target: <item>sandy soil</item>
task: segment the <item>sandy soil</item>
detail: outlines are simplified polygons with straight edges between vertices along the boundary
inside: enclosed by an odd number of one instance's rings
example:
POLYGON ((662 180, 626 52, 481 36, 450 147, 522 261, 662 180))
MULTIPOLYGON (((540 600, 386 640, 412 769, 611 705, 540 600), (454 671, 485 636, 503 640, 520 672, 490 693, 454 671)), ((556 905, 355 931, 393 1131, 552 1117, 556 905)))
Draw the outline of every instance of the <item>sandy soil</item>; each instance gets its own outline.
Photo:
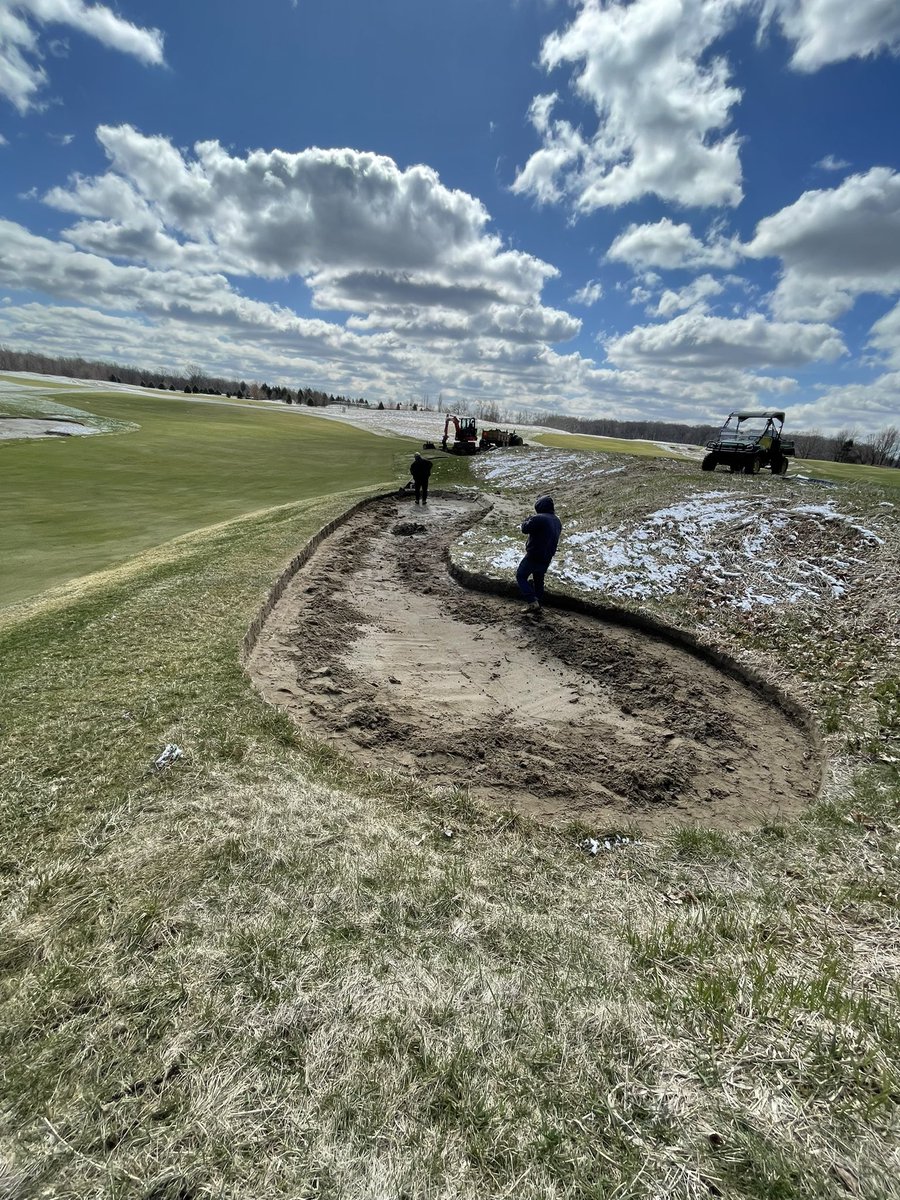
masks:
POLYGON ((288 711, 298 723, 366 766, 411 772, 434 784, 464 785, 477 798, 500 809, 522 811, 549 823, 581 822, 598 832, 637 827, 648 832, 673 824, 711 824, 745 828, 794 813, 814 797, 820 766, 801 729, 754 691, 668 643, 587 617, 551 611, 534 623, 510 600, 467 591, 449 577, 445 565, 447 546, 486 511, 478 500, 441 496, 422 509, 404 498, 362 511, 323 543, 293 582, 268 620, 247 666, 263 697, 288 711))

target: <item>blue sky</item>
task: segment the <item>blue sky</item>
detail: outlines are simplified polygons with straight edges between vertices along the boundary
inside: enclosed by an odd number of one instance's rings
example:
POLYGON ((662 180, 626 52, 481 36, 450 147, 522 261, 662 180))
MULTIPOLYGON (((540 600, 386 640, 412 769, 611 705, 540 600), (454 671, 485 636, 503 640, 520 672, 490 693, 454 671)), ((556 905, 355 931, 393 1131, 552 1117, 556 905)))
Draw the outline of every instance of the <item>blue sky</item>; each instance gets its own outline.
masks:
POLYGON ((497 401, 511 408, 696 421, 748 406, 785 407, 793 427, 870 431, 900 420, 900 3, 881 0, 455 0, 452 5, 406 0, 260 0, 251 6, 123 0, 116 8, 74 0, 0 0, 0 343, 182 371, 189 362, 207 370, 388 400, 497 401))

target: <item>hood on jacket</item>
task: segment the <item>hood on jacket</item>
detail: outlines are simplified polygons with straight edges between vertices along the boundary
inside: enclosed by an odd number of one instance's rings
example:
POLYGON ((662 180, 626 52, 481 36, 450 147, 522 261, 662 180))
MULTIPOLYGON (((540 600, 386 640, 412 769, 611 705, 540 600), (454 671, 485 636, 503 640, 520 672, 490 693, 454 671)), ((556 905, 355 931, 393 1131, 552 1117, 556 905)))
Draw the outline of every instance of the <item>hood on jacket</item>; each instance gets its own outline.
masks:
POLYGON ((546 495, 538 498, 535 504, 535 511, 539 513, 555 513, 554 504, 552 496, 546 495))

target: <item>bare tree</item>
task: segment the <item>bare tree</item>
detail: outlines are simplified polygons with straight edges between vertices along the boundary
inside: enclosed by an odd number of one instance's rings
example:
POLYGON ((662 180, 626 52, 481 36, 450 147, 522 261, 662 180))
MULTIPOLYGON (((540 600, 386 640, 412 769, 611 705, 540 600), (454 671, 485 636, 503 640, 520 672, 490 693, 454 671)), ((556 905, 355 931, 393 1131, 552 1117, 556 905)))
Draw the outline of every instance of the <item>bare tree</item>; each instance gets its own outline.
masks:
POLYGON ((833 439, 834 444, 832 453, 834 461, 843 462, 852 461, 857 454, 856 447, 857 432, 855 428, 848 427, 837 431, 833 439))
POLYGON ((832 436, 823 434, 820 430, 814 429, 809 431, 802 431, 793 435, 796 456, 806 459, 824 460, 834 458, 835 440, 832 436))
POLYGON ((185 368, 185 375, 187 385, 196 390, 206 390, 207 384, 206 375, 202 367, 196 364, 189 363, 185 368))
POLYGON ((889 465, 894 461, 900 448, 900 429, 896 426, 888 426, 880 431, 869 435, 865 440, 865 445, 871 452, 872 465, 880 466, 889 465))

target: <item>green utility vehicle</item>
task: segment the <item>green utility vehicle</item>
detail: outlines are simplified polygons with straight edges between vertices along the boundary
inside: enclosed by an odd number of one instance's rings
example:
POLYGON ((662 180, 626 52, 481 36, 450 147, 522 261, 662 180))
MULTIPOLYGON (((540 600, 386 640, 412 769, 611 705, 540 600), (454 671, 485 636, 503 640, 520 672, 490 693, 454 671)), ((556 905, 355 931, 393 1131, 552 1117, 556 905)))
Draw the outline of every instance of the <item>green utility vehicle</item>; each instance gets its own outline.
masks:
POLYGON ((794 442, 782 436, 785 412, 765 411, 761 412, 734 412, 730 414, 715 440, 706 443, 707 453, 701 463, 702 471, 714 471, 718 465, 727 465, 733 473, 757 474, 762 468, 769 468, 773 475, 785 475, 788 468, 788 459, 795 455, 794 442))

